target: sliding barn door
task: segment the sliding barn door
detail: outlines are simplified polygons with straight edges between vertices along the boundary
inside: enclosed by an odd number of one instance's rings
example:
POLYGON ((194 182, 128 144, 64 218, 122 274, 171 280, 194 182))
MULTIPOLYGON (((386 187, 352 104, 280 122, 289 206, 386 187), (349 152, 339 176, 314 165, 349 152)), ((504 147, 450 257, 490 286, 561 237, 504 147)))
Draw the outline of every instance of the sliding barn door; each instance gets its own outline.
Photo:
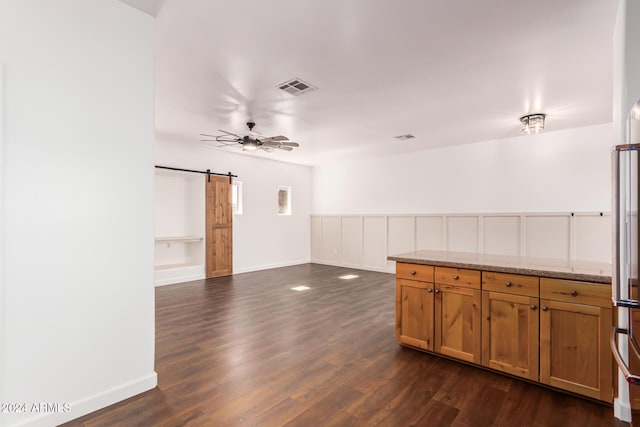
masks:
POLYGON ((215 176, 205 177, 206 183, 206 278, 231 275, 232 273, 232 215, 231 184, 228 177, 215 176))

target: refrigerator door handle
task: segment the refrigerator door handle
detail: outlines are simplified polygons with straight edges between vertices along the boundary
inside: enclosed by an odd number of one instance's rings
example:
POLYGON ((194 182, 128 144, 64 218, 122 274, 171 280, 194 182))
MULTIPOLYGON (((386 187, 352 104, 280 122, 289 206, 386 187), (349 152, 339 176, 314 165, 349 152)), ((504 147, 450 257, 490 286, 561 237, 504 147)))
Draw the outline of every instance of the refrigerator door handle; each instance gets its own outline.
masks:
POLYGON ((624 361, 619 351, 617 343, 617 334, 629 335, 628 330, 621 328, 617 327, 613 327, 612 330, 610 342, 611 350, 615 360, 618 366, 622 372, 626 380, 631 384, 640 385, 640 376, 633 375, 624 361))

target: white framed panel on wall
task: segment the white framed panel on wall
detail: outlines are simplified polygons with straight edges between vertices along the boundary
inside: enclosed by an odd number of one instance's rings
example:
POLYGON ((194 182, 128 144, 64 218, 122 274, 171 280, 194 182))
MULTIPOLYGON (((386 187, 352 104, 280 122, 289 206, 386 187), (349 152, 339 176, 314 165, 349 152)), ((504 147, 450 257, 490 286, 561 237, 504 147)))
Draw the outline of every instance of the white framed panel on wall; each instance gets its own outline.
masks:
POLYGON ((340 237, 340 216, 329 216, 322 218, 322 228, 321 226, 322 242, 321 259, 325 261, 330 261, 335 262, 339 261, 340 237))
POLYGON ((525 225, 525 256, 530 257, 562 259, 569 259, 570 253, 570 215, 527 215, 525 225))
POLYGON ((487 254, 508 255, 514 255, 519 254, 521 243, 520 235, 521 233, 521 220, 520 216, 483 216, 483 222, 482 245, 482 252, 487 254))
POLYGON ((611 262, 612 244, 612 229, 611 214, 577 214, 574 216, 575 228, 575 259, 591 261, 606 262, 611 262))
POLYGON ((310 221, 311 235, 311 260, 320 260, 322 252, 322 217, 312 216, 310 221))
POLYGON ((341 242, 340 259, 341 263, 348 265, 358 266, 362 263, 363 237, 363 232, 362 217, 341 217, 341 242))
POLYGON ((478 240, 479 230, 479 216, 447 216, 446 231, 446 238, 447 250, 451 251, 466 252, 478 252, 479 248, 478 240))
POLYGON ((363 219, 363 268, 368 268, 376 270, 387 269, 387 218, 384 216, 365 216, 363 219))
POLYGON ((387 247, 387 251, 388 255, 394 255, 414 250, 414 220, 412 216, 388 216, 387 247))
POLYGON ((417 216, 415 219, 415 226, 416 230, 415 235, 415 250, 445 250, 443 234, 444 226, 444 218, 441 216, 417 216))

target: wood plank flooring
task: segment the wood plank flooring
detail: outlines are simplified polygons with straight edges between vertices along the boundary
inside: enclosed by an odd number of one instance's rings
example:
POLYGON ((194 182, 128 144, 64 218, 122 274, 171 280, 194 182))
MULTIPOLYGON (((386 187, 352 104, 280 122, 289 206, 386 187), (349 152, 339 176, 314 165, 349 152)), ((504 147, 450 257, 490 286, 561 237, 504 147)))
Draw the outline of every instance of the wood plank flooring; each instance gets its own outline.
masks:
POLYGON ((70 426, 381 426, 581 426, 626 426, 613 417, 612 408, 399 346, 394 337, 394 275, 311 264, 289 267, 156 288, 156 371, 160 380, 157 388, 66 424, 70 426), (349 273, 360 275, 357 279, 343 280, 337 277, 349 273), (307 286, 312 289, 297 292, 290 289, 297 286, 307 286))

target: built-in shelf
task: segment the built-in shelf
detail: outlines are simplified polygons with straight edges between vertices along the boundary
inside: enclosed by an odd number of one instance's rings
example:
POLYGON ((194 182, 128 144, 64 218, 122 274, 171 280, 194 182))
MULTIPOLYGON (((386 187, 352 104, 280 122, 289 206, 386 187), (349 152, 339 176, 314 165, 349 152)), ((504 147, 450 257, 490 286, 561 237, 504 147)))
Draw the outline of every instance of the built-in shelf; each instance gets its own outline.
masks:
POLYGON ((166 270, 182 268, 189 267, 205 267, 199 264, 191 263, 186 263, 167 264, 163 265, 156 265, 155 268, 156 271, 161 270, 166 270))
POLYGON ((195 235, 190 235, 186 236, 165 236, 155 237, 155 243, 174 243, 179 242, 183 243, 194 242, 198 242, 203 241, 203 237, 195 235))

